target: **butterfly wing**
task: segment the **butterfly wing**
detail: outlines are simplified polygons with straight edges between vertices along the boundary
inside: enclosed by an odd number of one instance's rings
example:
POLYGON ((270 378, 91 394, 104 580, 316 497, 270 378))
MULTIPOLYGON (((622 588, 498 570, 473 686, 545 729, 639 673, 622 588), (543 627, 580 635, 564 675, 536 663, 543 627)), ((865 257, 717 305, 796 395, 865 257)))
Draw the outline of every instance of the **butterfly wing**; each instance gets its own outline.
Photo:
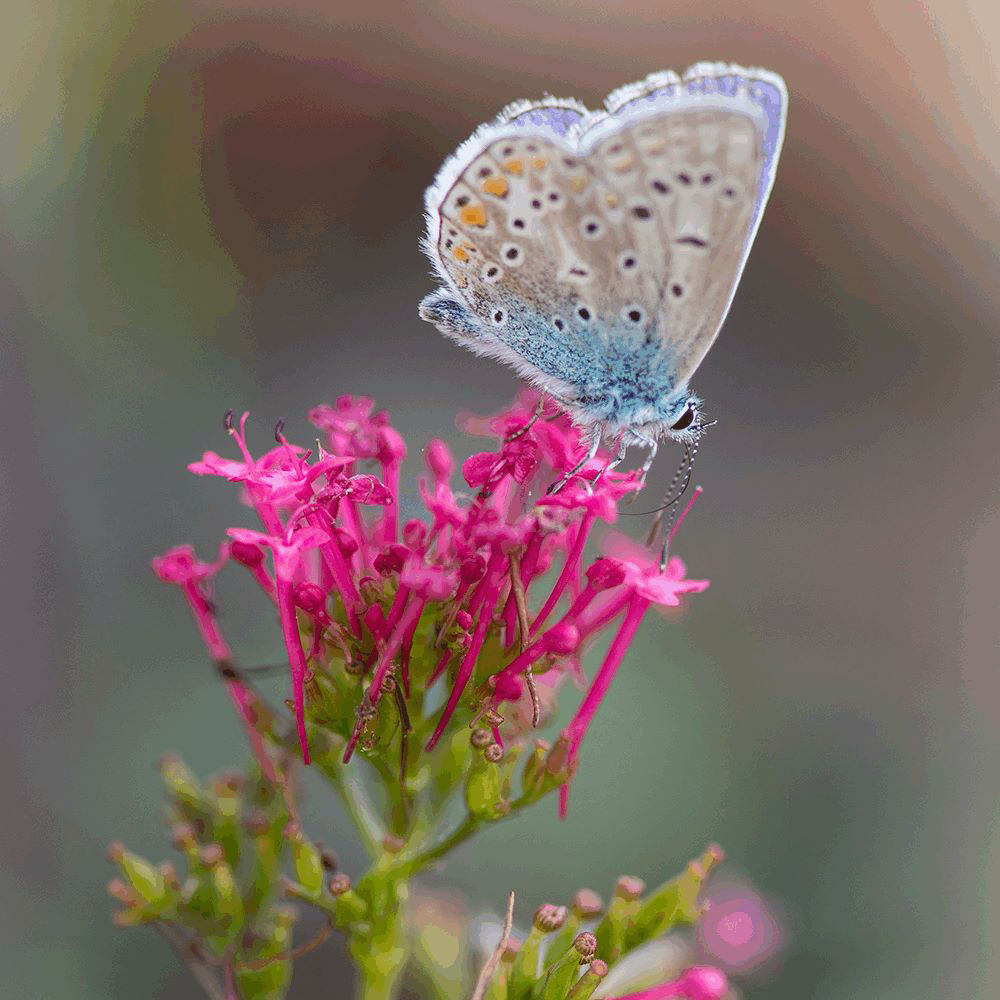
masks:
POLYGON ((714 341, 730 307, 772 187, 785 129, 787 94, 783 79, 769 71, 705 62, 690 68, 681 79, 672 73, 660 73, 614 92, 606 101, 607 115, 594 116, 583 128, 578 140, 581 152, 601 162, 634 162, 634 167, 615 171, 623 191, 653 201, 660 257, 653 245, 654 265, 662 268, 656 331, 663 353, 671 359, 679 386, 685 385, 714 341))
MULTIPOLYGON (((625 381, 640 379, 653 345, 660 375, 649 379, 661 394, 682 386, 710 346, 729 307, 773 177, 780 137, 769 139, 770 121, 746 75, 738 77, 702 72, 682 81, 667 73, 614 93, 606 111, 584 116, 578 106, 547 102, 512 106, 497 124, 483 127, 444 165, 427 197, 427 252, 447 287, 422 303, 422 315, 478 352, 496 356, 564 400, 582 401, 625 381)), ((783 127, 783 102, 777 123, 783 127)))
POLYGON ((425 249, 449 288, 425 299, 421 314, 474 350, 501 358, 564 400, 579 398, 593 370, 602 366, 601 319, 615 306, 612 276, 629 247, 626 228, 607 214, 608 206, 620 202, 600 170, 576 152, 572 140, 530 118, 533 112, 522 109, 521 116, 530 116, 525 125, 509 121, 482 129, 445 166, 427 197, 428 234, 425 249))

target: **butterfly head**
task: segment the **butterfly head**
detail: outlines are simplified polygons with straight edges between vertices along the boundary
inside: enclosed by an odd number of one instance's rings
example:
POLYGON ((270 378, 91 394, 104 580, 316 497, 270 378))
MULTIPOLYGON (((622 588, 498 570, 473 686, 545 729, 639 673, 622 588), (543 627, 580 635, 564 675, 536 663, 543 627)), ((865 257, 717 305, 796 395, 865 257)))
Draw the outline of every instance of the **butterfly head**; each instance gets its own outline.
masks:
POLYGON ((706 420, 701 399, 686 390, 682 395, 670 397, 657 405, 643 407, 641 411, 619 415, 619 420, 608 421, 610 427, 619 422, 624 425, 626 439, 629 444, 647 445, 653 440, 669 439, 682 443, 691 443, 698 439, 706 428, 715 422, 706 420))

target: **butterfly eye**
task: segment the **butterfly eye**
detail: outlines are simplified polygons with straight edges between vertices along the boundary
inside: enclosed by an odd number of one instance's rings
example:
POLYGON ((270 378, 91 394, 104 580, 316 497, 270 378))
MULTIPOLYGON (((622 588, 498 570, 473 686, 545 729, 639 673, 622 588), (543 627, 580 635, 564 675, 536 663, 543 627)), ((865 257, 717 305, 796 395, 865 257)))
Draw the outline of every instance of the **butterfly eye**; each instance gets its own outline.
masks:
POLYGON ((672 430, 678 431, 682 431, 690 427, 694 420, 697 413, 695 405, 689 402, 684 412, 681 416, 671 427, 672 430))

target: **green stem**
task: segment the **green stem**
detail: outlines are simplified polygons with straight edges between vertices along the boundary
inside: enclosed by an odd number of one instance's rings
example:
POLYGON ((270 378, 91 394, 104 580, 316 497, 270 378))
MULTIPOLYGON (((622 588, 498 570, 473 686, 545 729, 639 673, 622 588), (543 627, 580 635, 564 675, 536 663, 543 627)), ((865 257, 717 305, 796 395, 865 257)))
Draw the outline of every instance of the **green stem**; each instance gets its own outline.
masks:
POLYGON ((337 766, 324 771, 336 790, 357 831, 365 849, 372 860, 381 854, 385 831, 365 788, 361 780, 353 775, 348 776, 337 766))
MULTIPOLYGON (((439 859, 470 838, 482 827, 499 820, 488 820, 468 814, 463 821, 449 834, 441 840, 427 848, 409 857, 401 855, 396 864, 397 877, 407 879, 418 873, 435 861, 439 859)), ((510 809, 503 818, 509 818, 539 798, 538 794, 525 793, 511 803, 510 809)))

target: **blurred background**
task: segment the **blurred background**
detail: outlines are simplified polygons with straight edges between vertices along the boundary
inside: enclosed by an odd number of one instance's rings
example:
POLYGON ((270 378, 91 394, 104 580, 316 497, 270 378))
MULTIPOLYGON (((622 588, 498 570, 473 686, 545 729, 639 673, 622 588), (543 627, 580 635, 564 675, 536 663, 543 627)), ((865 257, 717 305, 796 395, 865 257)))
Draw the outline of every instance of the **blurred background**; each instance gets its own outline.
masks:
MULTIPOLYGON (((168 855, 155 759, 177 747, 202 774, 245 759, 239 731, 179 596, 154 580, 148 558, 181 540, 210 553, 227 526, 243 518, 231 490, 183 470, 204 448, 227 449, 221 414, 247 407, 258 444, 283 415, 291 437, 308 440, 307 409, 344 391, 372 393, 414 444, 441 435, 469 454, 453 425, 456 410, 498 408, 517 388, 510 372, 461 351, 416 317, 416 302, 433 286, 419 249, 422 191, 451 147, 510 100, 551 92, 598 104, 608 90, 654 70, 718 58, 779 70, 792 93, 787 139, 774 193, 726 329, 695 381, 717 419, 697 471, 707 493, 677 545, 694 574, 714 581, 677 624, 651 618, 589 738, 566 824, 544 805, 462 850, 438 878, 477 908, 496 908, 513 888, 525 913, 586 883, 604 892, 622 871, 657 880, 715 839, 780 920, 785 948, 780 960, 737 980, 748 998, 986 998, 1000 996, 1000 817, 997 806, 1000 707, 996 568, 1000 560, 997 227, 1000 9, 989 0, 875 0, 845 4, 652 0, 533 2, 275 0, 9 0, 2 13, 0 451, 5 673, 0 708, 4 815, 0 833, 5 995, 31 998, 194 997, 195 985, 154 932, 112 930, 104 846, 116 836, 155 858, 168 855)), ((245 664, 280 659, 279 631, 224 573, 219 602, 245 664)), ((302 961, 292 997, 348 997, 343 954, 335 943, 302 961)), ((312 826, 354 872, 362 857, 340 812, 315 795, 312 826)))

